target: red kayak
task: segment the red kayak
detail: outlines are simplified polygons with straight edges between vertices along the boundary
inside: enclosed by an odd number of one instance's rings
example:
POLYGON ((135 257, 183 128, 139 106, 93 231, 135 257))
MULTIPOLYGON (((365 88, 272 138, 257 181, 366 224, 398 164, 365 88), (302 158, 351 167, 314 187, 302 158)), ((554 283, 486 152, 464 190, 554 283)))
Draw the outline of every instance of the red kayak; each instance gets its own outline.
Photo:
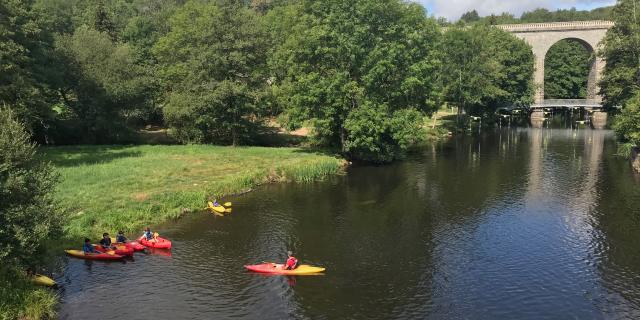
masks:
POLYGON ((113 243, 116 245, 123 245, 135 251, 141 251, 145 249, 145 246, 136 241, 127 241, 129 242, 121 243, 113 243))
POLYGON ((66 253, 72 256, 83 259, 92 260, 120 260, 124 258, 122 255, 119 255, 112 252, 112 254, 107 253, 93 254, 85 254, 83 251, 79 250, 65 250, 66 253))
POLYGON ((160 237, 156 237, 157 241, 153 240, 150 241, 145 238, 147 237, 142 236, 139 240, 140 243, 145 246, 150 248, 165 249, 171 249, 172 245, 171 241, 168 240, 160 237))
POLYGON ((112 244, 112 246, 116 248, 115 250, 111 249, 106 249, 102 246, 93 244, 94 248, 97 252, 105 253, 109 251, 114 251, 115 254, 123 256, 127 256, 132 257, 134 253, 134 249, 125 245, 121 244, 112 244))

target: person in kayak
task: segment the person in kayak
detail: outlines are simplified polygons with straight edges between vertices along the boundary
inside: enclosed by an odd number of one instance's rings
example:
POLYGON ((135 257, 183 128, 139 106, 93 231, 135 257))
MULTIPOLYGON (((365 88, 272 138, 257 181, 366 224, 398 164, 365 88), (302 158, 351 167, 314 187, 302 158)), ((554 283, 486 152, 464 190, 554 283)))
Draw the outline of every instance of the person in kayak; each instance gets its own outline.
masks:
POLYGON ((218 203, 217 199, 214 199, 213 204, 214 207, 217 207, 222 206, 218 203))
POLYGON ((111 239, 108 233, 103 233, 103 237, 100 241, 100 244, 105 250, 112 249, 111 243, 111 239))
POLYGON ((288 259, 286 260, 285 267, 286 270, 292 270, 296 268, 298 264, 298 260, 292 255, 292 251, 287 251, 288 259))
POLYGON ((147 241, 153 242, 157 242, 157 240, 158 234, 156 233, 151 232, 150 228, 148 227, 147 227, 144 232, 143 236, 145 237, 147 241))
POLYGON ((91 243, 90 239, 86 238, 85 238, 83 246, 83 252, 86 254, 98 254, 98 253, 95 249, 91 243))
POLYGON ((119 231, 116 238, 116 242, 121 243, 126 243, 128 239, 124 236, 124 232, 123 231, 119 231))

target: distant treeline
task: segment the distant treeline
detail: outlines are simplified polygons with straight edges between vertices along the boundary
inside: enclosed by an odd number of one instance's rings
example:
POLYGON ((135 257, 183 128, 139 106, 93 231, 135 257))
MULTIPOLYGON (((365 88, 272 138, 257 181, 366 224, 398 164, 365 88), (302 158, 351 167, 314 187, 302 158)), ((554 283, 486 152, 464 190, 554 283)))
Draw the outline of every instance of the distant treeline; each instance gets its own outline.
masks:
MULTIPOLYGON (((504 24, 515 24, 532 23, 555 22, 579 21, 592 20, 611 20, 612 16, 613 6, 597 8, 592 10, 578 10, 574 8, 568 9, 560 9, 555 11, 551 11, 547 9, 541 8, 525 12, 519 17, 517 17, 510 13, 494 14, 482 17, 474 10, 465 13, 461 16, 459 21, 466 23, 483 23, 491 25, 504 24)), ((451 23, 443 18, 439 18, 439 22, 445 26, 451 23)))

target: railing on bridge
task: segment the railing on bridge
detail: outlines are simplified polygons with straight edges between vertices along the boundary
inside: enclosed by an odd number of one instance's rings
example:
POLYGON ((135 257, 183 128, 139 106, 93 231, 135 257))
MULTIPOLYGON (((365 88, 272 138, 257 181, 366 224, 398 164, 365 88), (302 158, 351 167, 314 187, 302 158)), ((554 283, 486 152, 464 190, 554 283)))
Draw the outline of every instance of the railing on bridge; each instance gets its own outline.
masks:
POLYGON ((602 104, 600 101, 593 99, 546 99, 541 102, 531 105, 531 108, 575 108, 579 107, 588 108, 602 108, 602 104))

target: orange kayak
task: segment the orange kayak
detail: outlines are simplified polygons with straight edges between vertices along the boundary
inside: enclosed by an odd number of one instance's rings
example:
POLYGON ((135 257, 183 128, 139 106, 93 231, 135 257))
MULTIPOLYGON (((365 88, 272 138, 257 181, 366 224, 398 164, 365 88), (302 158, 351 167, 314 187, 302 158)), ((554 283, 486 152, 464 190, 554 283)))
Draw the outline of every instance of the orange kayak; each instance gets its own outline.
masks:
POLYGON ((83 259, 92 260, 120 260, 124 258, 122 255, 118 255, 111 251, 111 253, 88 254, 85 254, 83 251, 79 250, 65 250, 66 253, 72 256, 83 259))

